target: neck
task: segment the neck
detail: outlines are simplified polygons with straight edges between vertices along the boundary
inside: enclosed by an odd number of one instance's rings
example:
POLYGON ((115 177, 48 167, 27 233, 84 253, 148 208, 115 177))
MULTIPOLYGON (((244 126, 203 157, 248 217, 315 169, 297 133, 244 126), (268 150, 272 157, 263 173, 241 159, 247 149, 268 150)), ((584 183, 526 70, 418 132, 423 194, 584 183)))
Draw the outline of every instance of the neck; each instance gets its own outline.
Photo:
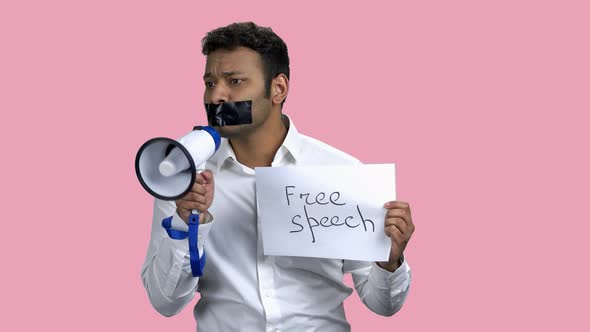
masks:
POLYGON ((278 150, 282 144, 287 134, 287 126, 285 122, 289 120, 283 121, 281 113, 276 113, 277 115, 271 118, 249 135, 242 137, 230 139, 230 143, 238 161, 242 164, 253 169, 256 167, 266 167, 270 166, 278 150))

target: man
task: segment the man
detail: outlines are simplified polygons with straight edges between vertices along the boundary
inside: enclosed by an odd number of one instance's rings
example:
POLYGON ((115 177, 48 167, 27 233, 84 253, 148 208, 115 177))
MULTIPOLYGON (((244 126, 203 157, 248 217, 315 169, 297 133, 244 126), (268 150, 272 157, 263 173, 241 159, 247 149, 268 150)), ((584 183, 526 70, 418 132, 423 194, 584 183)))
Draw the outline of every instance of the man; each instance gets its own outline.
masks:
POLYGON ((156 200, 150 244, 142 271, 142 278, 152 304, 158 312, 166 316, 177 314, 200 291, 201 298, 193 310, 200 331, 349 331, 342 302, 353 291, 342 282, 345 273, 352 273, 355 288, 368 308, 380 315, 392 315, 401 308, 408 292, 411 278, 408 265, 403 258, 403 252, 414 230, 409 204, 397 201, 386 202, 385 232, 392 242, 389 262, 369 262, 299 257, 263 256, 255 193, 255 167, 264 166, 321 165, 344 165, 359 164, 358 160, 325 144, 299 133, 290 119, 281 111, 289 90, 289 61, 286 44, 269 28, 263 28, 251 23, 237 23, 208 32, 203 41, 203 53, 206 57, 204 104, 222 105, 251 100, 251 123, 216 127, 223 138, 219 150, 206 164, 207 170, 198 175, 191 192, 174 203, 156 200), (203 211, 199 227, 198 248, 206 252, 207 260, 202 277, 192 277, 187 240, 172 240, 161 226, 162 219, 172 216, 173 229, 186 230, 189 216, 193 209, 203 211))

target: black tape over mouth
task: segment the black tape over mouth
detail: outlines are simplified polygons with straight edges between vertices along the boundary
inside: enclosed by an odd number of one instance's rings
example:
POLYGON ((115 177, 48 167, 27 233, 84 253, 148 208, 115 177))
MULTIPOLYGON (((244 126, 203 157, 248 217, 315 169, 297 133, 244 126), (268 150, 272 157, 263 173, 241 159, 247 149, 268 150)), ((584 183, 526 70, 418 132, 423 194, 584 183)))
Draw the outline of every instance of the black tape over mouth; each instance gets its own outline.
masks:
POLYGON ((209 126, 226 126, 248 124, 252 124, 252 112, 251 108, 252 104, 251 100, 247 101, 231 102, 226 102, 218 104, 205 104, 209 126))

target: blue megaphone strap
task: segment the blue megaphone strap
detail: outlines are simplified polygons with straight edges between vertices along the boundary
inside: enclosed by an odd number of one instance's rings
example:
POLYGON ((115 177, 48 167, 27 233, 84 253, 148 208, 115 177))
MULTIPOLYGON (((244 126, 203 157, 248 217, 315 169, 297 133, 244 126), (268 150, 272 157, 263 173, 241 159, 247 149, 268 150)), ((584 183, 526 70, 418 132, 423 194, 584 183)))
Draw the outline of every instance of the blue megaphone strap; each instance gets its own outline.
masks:
POLYGON ((189 251, 189 258, 193 277, 199 277, 203 275, 203 271, 206 261, 206 254, 204 250, 202 257, 200 256, 197 244, 198 238, 199 216, 196 214, 191 214, 189 218, 189 227, 188 232, 177 230, 171 228, 172 216, 162 219, 162 226, 166 231, 170 238, 177 240, 182 240, 188 237, 189 251))

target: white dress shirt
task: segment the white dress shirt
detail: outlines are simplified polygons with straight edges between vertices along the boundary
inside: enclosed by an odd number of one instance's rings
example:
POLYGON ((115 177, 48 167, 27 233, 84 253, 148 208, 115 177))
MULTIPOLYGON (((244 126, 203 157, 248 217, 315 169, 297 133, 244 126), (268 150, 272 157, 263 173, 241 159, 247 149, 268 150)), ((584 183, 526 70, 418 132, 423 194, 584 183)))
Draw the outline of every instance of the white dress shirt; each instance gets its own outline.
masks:
MULTIPOLYGON (((257 217, 254 170, 239 163, 227 139, 223 139, 220 148, 205 166, 214 173, 215 187, 214 201, 209 211, 214 217, 213 221, 199 226, 198 244, 201 255, 204 247, 207 257, 203 277, 192 277, 189 259, 188 240, 171 240, 161 225, 162 219, 173 215, 172 228, 187 230, 187 226, 176 213, 175 203, 155 199, 151 237, 145 261, 142 268, 142 279, 152 304, 159 313, 168 317, 179 312, 192 300, 197 290, 202 296, 193 310, 199 331, 351 331, 344 314, 343 302, 353 291, 342 282, 345 273, 352 273, 354 286, 362 301, 369 309, 380 315, 392 315, 400 309, 408 293, 411 277, 409 266, 405 261, 393 274, 371 262, 301 257, 263 256, 261 234, 257 217)), ((291 121, 285 140, 275 156, 272 166, 358 164, 358 160, 328 145, 298 133, 291 121)))

